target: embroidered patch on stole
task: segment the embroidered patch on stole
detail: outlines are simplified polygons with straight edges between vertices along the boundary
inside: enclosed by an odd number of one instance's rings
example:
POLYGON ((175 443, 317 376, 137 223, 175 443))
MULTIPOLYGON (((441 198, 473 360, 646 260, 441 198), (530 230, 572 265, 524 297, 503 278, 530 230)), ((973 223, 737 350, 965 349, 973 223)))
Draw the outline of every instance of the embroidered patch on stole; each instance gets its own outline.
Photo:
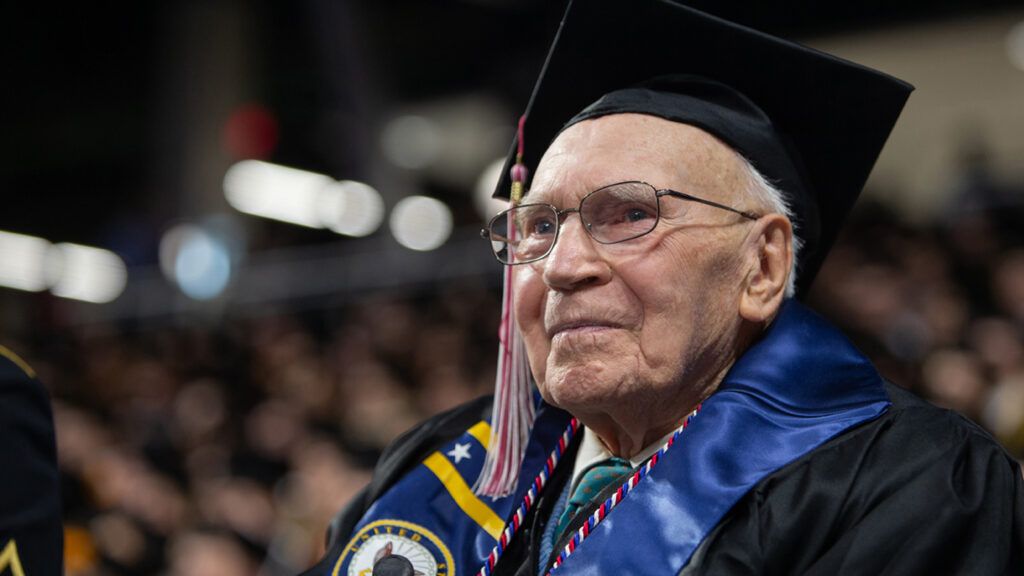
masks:
POLYGON ((449 550, 434 533, 410 521, 383 519, 369 523, 356 534, 339 558, 332 572, 332 576, 340 576, 339 571, 342 565, 351 557, 345 576, 370 576, 377 560, 389 554, 399 555, 410 561, 417 575, 430 576, 448 576, 455 573, 454 561, 449 550))

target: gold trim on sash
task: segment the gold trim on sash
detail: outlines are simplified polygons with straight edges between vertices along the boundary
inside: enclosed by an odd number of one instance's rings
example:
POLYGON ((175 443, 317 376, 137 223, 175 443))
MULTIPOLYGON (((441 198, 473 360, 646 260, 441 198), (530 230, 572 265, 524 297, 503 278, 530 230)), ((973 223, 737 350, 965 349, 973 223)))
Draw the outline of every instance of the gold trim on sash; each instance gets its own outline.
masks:
POLYGON ((0 355, 8 359, 16 365, 27 375, 31 378, 36 378, 36 373, 27 363, 13 352, 4 346, 0 344, 0 355))
POLYGON ((491 429, 489 425, 486 421, 481 421, 470 428, 467 432, 477 440, 482 445, 485 450, 489 448, 489 442, 491 433, 491 429))
POLYGON ((497 541, 504 528, 504 521, 476 496, 451 462, 441 452, 434 452, 424 461, 424 465, 434 474, 445 487, 460 509, 478 524, 497 541))
POLYGON ((10 567, 10 571, 13 576, 25 576, 21 562, 18 555, 15 539, 11 539, 0 553, 0 572, 4 572, 10 567))

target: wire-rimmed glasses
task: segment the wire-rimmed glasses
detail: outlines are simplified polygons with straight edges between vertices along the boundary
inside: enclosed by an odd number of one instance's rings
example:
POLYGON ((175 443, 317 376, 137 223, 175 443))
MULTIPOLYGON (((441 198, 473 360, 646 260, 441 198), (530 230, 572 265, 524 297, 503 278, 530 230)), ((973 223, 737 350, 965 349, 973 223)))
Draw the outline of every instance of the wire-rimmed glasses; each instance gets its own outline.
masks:
POLYGON ((757 220, 760 215, 669 189, 659 189, 643 181, 626 181, 601 187, 584 196, 577 208, 559 209, 549 204, 536 203, 519 205, 496 215, 480 233, 483 238, 489 240, 497 260, 506 265, 526 264, 542 259, 550 253, 557 240, 561 225, 570 213, 578 213, 585 230, 596 241, 602 244, 613 244, 628 241, 650 233, 660 221, 660 200, 664 195, 706 205, 732 212, 750 220, 757 220))

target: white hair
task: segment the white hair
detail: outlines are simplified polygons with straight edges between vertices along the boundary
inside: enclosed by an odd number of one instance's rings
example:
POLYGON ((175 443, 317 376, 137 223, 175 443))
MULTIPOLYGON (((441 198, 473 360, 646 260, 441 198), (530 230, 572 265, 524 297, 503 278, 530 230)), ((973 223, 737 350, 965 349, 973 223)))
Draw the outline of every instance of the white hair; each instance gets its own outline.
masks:
POLYGON ((795 215, 783 192, 776 187, 765 177, 745 158, 737 153, 742 168, 745 172, 748 180, 747 194, 759 208, 768 213, 777 213, 786 217, 793 227, 792 248, 793 261, 787 283, 785 295, 792 298, 796 292, 796 287, 798 256, 803 245, 803 240, 799 237, 800 232, 794 223, 795 215))

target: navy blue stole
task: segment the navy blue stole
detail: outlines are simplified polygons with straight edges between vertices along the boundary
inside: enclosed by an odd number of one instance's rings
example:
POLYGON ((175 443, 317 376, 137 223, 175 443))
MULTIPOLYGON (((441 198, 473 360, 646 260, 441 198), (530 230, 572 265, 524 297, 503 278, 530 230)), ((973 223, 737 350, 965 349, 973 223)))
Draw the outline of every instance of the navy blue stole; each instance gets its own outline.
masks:
POLYGON ((354 529, 352 537, 331 563, 331 576, 347 575, 368 576, 376 559, 388 554, 398 554, 408 559, 416 571, 426 576, 460 576, 476 574, 496 544, 508 518, 518 506, 569 422, 570 416, 565 412, 540 402, 538 394, 537 415, 517 487, 512 495, 495 500, 475 496, 470 489, 481 471, 490 432, 489 422, 481 421, 448 444, 430 455, 375 502, 354 529))
MULTIPOLYGON (((766 334, 739 359, 681 437, 645 479, 601 522, 556 571, 558 575, 676 574, 727 512, 762 479, 846 430, 880 416, 890 404, 883 383, 873 366, 835 328, 795 301, 787 301, 766 334)), ((490 428, 483 421, 425 460, 372 505, 333 564, 332 575, 370 575, 374 560, 388 553, 404 555, 425 576, 473 575, 477 572, 568 422, 567 413, 541 403, 516 491, 511 496, 493 501, 476 498, 470 488, 480 471, 490 428)))

